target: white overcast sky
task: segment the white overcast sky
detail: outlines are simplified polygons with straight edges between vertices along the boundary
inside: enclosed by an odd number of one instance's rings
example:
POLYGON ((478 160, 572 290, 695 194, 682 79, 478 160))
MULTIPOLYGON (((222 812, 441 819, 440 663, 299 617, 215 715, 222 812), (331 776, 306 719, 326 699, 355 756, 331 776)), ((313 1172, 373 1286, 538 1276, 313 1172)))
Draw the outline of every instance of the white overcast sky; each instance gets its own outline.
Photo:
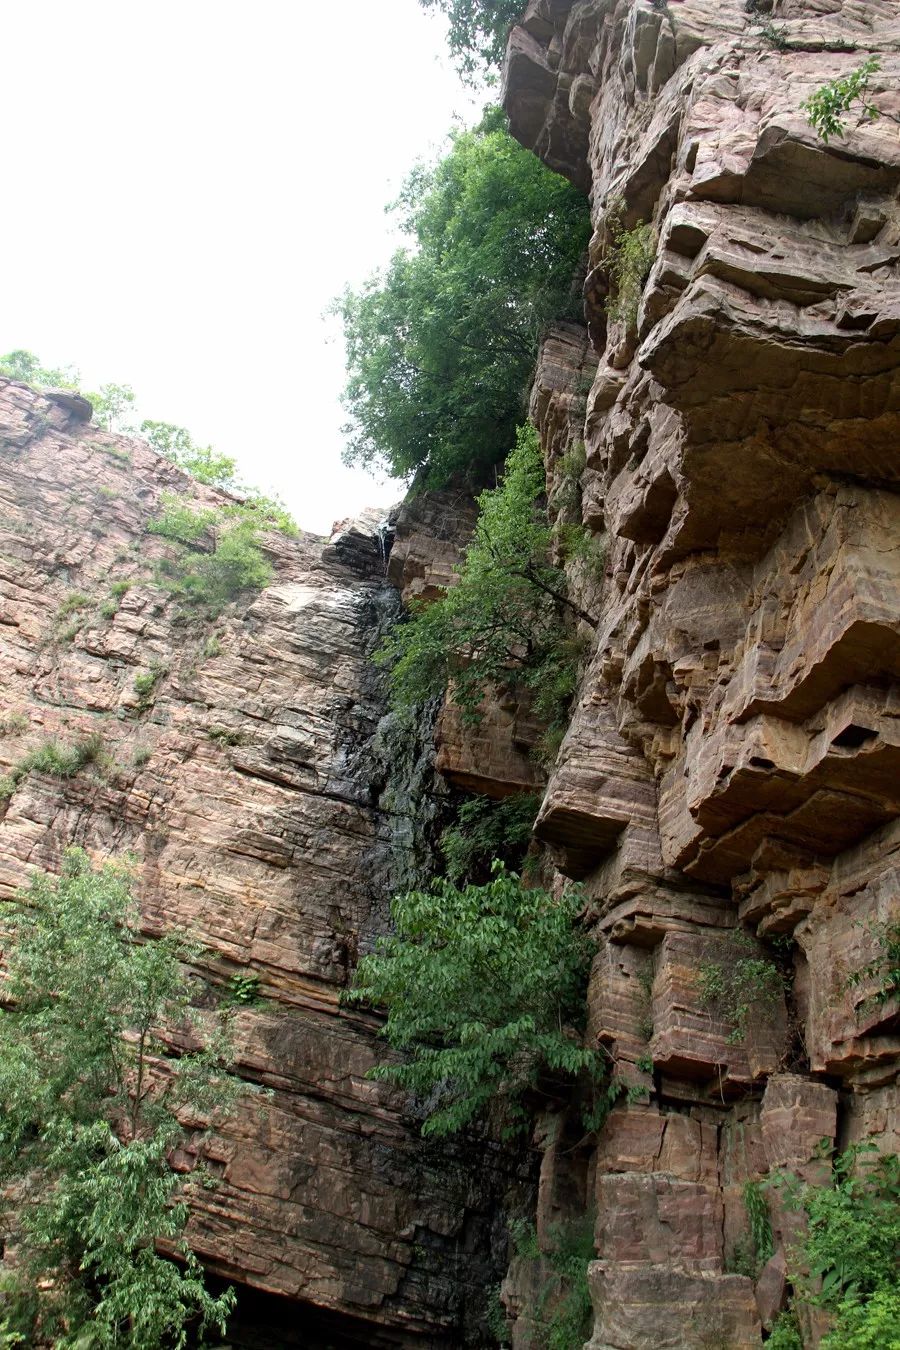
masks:
POLYGON ((5 6, 0 104, 6 192, 0 227, 4 274, 0 312, 0 353, 19 346, 35 351, 46 365, 74 364, 89 388, 106 381, 131 384, 138 394, 140 415, 185 425, 195 437, 235 456, 247 481, 281 494, 302 527, 324 534, 340 516, 398 499, 404 488, 341 466, 343 352, 335 322, 322 319, 331 297, 387 260, 397 240, 384 208, 417 158, 437 150, 455 115, 471 124, 481 105, 465 92, 446 56, 445 23, 410 0, 254 0, 48 0, 5 6))

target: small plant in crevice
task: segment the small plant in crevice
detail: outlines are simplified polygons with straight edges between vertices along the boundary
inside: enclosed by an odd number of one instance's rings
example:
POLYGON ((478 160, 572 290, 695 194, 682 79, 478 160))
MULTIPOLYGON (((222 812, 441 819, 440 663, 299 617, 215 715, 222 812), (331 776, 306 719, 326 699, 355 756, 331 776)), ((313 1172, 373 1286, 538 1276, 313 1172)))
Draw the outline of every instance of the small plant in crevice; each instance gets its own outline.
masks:
POLYGON ((103 739, 98 733, 93 733, 70 744, 62 743, 52 737, 30 750, 0 778, 0 801, 9 799, 24 779, 32 772, 37 772, 61 779, 73 778, 83 767, 93 763, 102 764, 104 759, 103 739))
POLYGON ((27 714, 20 712, 11 712, 0 718, 0 737, 15 737, 25 732, 30 724, 27 714))
POLYGON ((587 1279, 588 1266, 595 1257, 594 1216, 587 1215, 554 1225, 547 1235, 546 1250, 541 1250, 534 1224, 519 1219, 510 1225, 510 1238, 516 1259, 535 1262, 544 1259, 553 1272, 540 1291, 535 1304, 529 1311, 539 1339, 533 1342, 544 1350, 571 1350, 582 1345, 589 1335, 593 1310, 587 1279))
POLYGON ((244 733, 232 728, 221 726, 213 726, 207 730, 207 737, 221 746, 230 747, 235 747, 243 745, 246 739, 244 733))
POLYGON ((136 745, 132 754, 132 765, 136 768, 141 768, 149 761, 152 756, 152 751, 151 747, 144 745, 136 745))
POLYGON ((774 1241, 770 1217, 763 1184, 755 1179, 744 1182, 742 1197, 748 1224, 748 1229, 745 1235, 735 1243, 727 1263, 730 1273, 742 1274, 756 1281, 762 1268, 774 1253, 774 1241))
POLYGON ((573 889, 556 898, 545 890, 524 886, 518 876, 497 864, 488 884, 460 886, 438 879, 429 891, 415 891, 395 898, 391 907, 396 933, 379 939, 375 951, 360 961, 353 986, 343 997, 348 1004, 364 1002, 387 1010, 383 1036, 405 1058, 375 1067, 371 1076, 396 1083, 414 1096, 425 1110, 424 1135, 454 1134, 489 1113, 507 1136, 523 1130, 530 1119, 529 1101, 569 1091, 580 1079, 597 1088, 605 1081, 606 1063, 600 1052, 583 1044, 584 999, 593 943, 576 922, 583 902, 573 889))
POLYGON ((785 975, 775 960, 756 955, 756 946, 748 934, 735 931, 730 942, 734 949, 727 961, 704 961, 699 967, 699 992, 702 1005, 733 1025, 727 1039, 729 1044, 739 1044, 745 1040, 752 1013, 774 1006, 785 991, 785 975))
POLYGON ((607 314, 613 320, 623 322, 632 328, 636 325, 642 290, 655 258, 655 235, 652 225, 645 223, 639 224, 631 229, 625 229, 622 219, 625 204, 620 200, 613 202, 607 213, 607 224, 610 242, 604 265, 612 287, 612 293, 606 303, 607 314))
POLYGON ((138 710, 142 712, 147 710, 153 703, 157 685, 166 673, 166 666, 154 663, 146 670, 135 675, 133 682, 133 690, 138 696, 138 710))
POLYGON ((881 68, 880 58, 872 56, 846 75, 827 82, 800 105, 806 111, 808 123, 827 145, 832 136, 844 137, 847 129, 846 118, 854 104, 859 104, 859 122, 878 120, 880 114, 879 109, 871 101, 868 94, 871 79, 881 68))
POLYGON ((177 553, 160 561, 156 568, 156 582, 186 606, 201 611, 209 619, 217 617, 226 606, 245 592, 261 589, 271 581, 272 569, 261 548, 262 536, 269 529, 296 535, 296 528, 282 506, 263 497, 255 497, 220 508, 194 508, 173 494, 165 494, 162 501, 163 512, 148 525, 149 532, 167 539, 177 546, 177 553))
POLYGON ((870 987, 871 991, 863 1000, 860 1010, 867 1011, 886 1003, 900 996, 900 920, 882 922, 869 925, 869 930, 876 944, 877 952, 873 958, 848 976, 846 983, 848 988, 870 987))
POLYGON ((241 975, 236 973, 230 977, 224 999, 226 1003, 235 1006, 249 1006, 259 1001, 260 978, 258 974, 241 975))
POLYGON ((441 832, 440 845, 445 860, 447 877, 455 884, 489 879, 492 861, 499 860, 515 871, 521 866, 532 835, 532 828, 541 800, 536 793, 517 793, 498 800, 482 796, 475 796, 462 802, 457 811, 455 821, 441 832))
POLYGON ((62 621, 76 612, 84 609, 90 605, 90 598, 83 593, 74 590, 64 597, 57 610, 57 620, 62 621))

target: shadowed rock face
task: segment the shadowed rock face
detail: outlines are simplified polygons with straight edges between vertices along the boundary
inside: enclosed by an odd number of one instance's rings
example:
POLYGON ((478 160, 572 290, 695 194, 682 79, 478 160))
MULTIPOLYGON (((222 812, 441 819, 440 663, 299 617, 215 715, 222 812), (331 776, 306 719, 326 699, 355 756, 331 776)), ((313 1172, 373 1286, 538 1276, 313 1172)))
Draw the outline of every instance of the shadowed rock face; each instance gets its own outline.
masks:
MULTIPOLYGON (((234 975, 258 977, 260 1000, 237 1013, 238 1070, 273 1091, 262 1110, 248 1101, 213 1143, 212 1162, 221 1184, 198 1200, 188 1235, 213 1272, 289 1301, 308 1344, 453 1345, 481 1341, 479 1294, 490 1268, 496 1189, 513 1179, 500 1154, 491 1180, 464 1151, 425 1146, 400 1100, 365 1076, 382 1053, 373 1016, 341 1010, 338 1002, 359 947, 372 944, 393 886, 422 876, 433 794, 430 755, 398 741, 368 654, 400 603, 385 579, 376 519, 342 528, 334 539, 265 537, 274 579, 261 593, 247 595, 213 623, 183 612, 153 583, 153 565, 171 546, 145 531, 165 489, 214 506, 223 495, 196 485, 140 443, 93 428, 73 401, 0 380, 0 770, 51 736, 65 743, 93 733, 102 739, 103 757, 67 781, 32 772, 0 808, 0 897, 10 897, 34 867, 56 869, 65 846, 79 843, 96 859, 132 853, 147 934, 180 927, 205 946, 200 1001, 215 1003, 234 975), (135 692, 136 675, 156 675, 149 695, 135 692), (131 583, 116 605, 108 605, 116 581, 131 583)), ((285 1343, 254 1319, 254 1334, 273 1347, 285 1343)))
MULTIPOLYGON (((538 1227, 592 1205, 597 1209, 593 1350, 758 1345, 784 1294, 784 1256, 780 1251, 755 1281, 733 1272, 748 1229, 742 1185, 781 1165, 808 1172, 818 1139, 871 1137, 883 1149, 896 1149, 900 1132, 898 1005, 871 1000, 878 980, 849 981, 878 956, 877 926, 900 921, 898 875, 900 627, 900 149, 900 21, 895 4, 791 0, 748 7, 743 0, 532 0, 509 42, 504 98, 514 135, 591 194, 595 229, 586 288, 587 341, 565 328, 547 337, 531 402, 546 454, 552 507, 566 448, 585 442, 579 517, 609 544, 603 593, 580 595, 598 623, 587 673, 536 824, 564 874, 582 879, 600 941, 590 989, 590 1030, 644 1099, 617 1105, 598 1145, 573 1162, 551 1141, 545 1151, 538 1227), (657 249, 633 324, 607 318, 608 209, 615 204, 624 225, 652 222, 657 249), (882 63, 870 94, 883 115, 823 144, 799 106, 818 87, 873 55, 882 63), (756 998, 742 1035, 724 1004, 703 996, 711 974, 775 956, 788 980, 787 997, 756 998), (757 939, 794 938, 782 956, 757 939), (774 24, 784 51, 764 36, 763 24, 774 24)), ((532 1344, 524 1277, 514 1271, 505 1290, 521 1348, 532 1344)), ((776 1241, 791 1239, 790 1217, 772 1208, 776 1241)))

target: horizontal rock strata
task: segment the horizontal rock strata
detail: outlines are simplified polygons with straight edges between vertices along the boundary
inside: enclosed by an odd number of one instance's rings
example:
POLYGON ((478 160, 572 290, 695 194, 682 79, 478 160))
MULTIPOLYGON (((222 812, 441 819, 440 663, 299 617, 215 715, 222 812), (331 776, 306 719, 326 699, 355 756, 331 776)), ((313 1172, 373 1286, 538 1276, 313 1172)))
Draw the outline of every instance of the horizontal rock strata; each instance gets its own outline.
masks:
MULTIPOLYGON (((900 651, 900 152, 897 139, 900 26, 893 4, 788 0, 751 6, 737 0, 532 0, 510 38, 503 96, 515 136, 590 194, 595 228, 585 289, 587 335, 564 328, 546 338, 531 404, 547 457, 551 509, 557 498, 561 455, 584 442, 579 519, 609 541, 603 594, 584 600, 599 623, 583 685, 535 826, 565 876, 582 880, 600 943, 590 986, 590 1035, 605 1048, 633 1099, 617 1104, 600 1139, 570 1169, 566 1214, 596 1213, 592 1350, 759 1345, 783 1299, 791 1217, 769 1202, 778 1252, 754 1279, 734 1272, 749 1230, 743 1186, 782 1166, 822 1180, 814 1149, 821 1139, 873 1138, 882 1149, 897 1148, 899 1048, 896 999, 877 1003, 878 933, 900 920, 897 877, 900 651), (875 54, 881 66, 869 87, 877 121, 849 112, 847 134, 822 141, 800 107, 814 90, 875 54), (620 228, 652 226, 654 258, 629 315, 608 317, 609 257, 620 228), (771 995, 751 991, 744 1024, 727 989, 757 962, 772 967, 771 995)), ((520 1348, 536 1344, 522 1277, 505 1290, 520 1348)), ((545 1148, 545 1190, 561 1161, 545 1148)), ((559 1216, 552 1208, 538 1213, 539 1238, 559 1216)))

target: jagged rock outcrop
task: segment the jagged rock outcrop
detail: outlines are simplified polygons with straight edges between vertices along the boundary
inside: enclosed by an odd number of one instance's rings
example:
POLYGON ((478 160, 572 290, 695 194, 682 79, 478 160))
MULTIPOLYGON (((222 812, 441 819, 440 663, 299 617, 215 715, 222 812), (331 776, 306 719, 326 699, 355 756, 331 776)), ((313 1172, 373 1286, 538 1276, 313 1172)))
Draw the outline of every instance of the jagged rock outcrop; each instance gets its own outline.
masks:
MULTIPOLYGON (((780 0, 762 6, 738 0, 532 0, 510 39, 503 96, 514 134, 553 167, 591 191, 595 230, 585 291, 589 343, 566 329, 547 338, 531 405, 546 451, 552 505, 561 455, 583 440, 580 519, 609 542, 605 587, 589 606, 599 622, 586 675, 536 826, 565 875, 582 879, 600 943, 590 989, 590 1029, 640 1099, 617 1104, 598 1143, 569 1165, 567 1211, 597 1210, 592 1350, 758 1345, 784 1297, 783 1250, 754 1278, 733 1272, 748 1228, 742 1187, 779 1167, 810 1168, 818 1141, 870 1137, 884 1150, 898 1147, 898 1001, 873 1002, 876 976, 852 982, 878 955, 878 931, 898 920, 900 601, 900 149, 900 18, 884 0, 780 0), (821 84, 873 55, 881 62, 869 93, 881 115, 823 143, 800 105, 821 84), (634 321, 605 312, 616 217, 620 228, 651 222, 657 247, 634 321), (787 998, 750 992, 754 1017, 743 1031, 709 993, 711 972, 734 971, 748 955, 788 974, 787 998)), ((515 1279, 506 1291, 520 1348, 536 1344, 515 1279)), ((776 1240, 789 1237, 789 1219, 773 1207, 776 1240)), ((561 1172, 554 1148, 546 1148, 544 1177, 561 1172)), ((553 1208, 538 1210, 539 1238, 553 1208)))
POLYGON ((331 541, 269 534, 263 544, 274 571, 272 584, 232 605, 215 622, 185 611, 154 582, 154 565, 172 546, 146 531, 165 490, 210 507, 223 501, 136 441, 96 429, 77 399, 0 381, 0 772, 51 737, 66 745, 96 735, 100 746, 93 762, 65 781, 33 770, 0 805, 0 898, 11 896, 35 866, 55 870, 66 845, 79 843, 96 859, 132 853, 147 935, 178 927, 203 946, 201 998, 215 1003, 235 976, 257 978, 259 999, 236 1014, 238 1071, 273 1091, 270 1100, 244 1102, 211 1147, 220 1184, 197 1201, 187 1236, 210 1270, 257 1291, 251 1314, 237 1313, 233 1341, 252 1322, 252 1345, 288 1345, 280 1301, 266 1303, 263 1293, 292 1299, 291 1334, 299 1345, 451 1345, 483 1343, 481 1298, 498 1206, 491 1189, 515 1179, 508 1157, 425 1145, 402 1099, 365 1076, 382 1054, 375 1017, 338 1005, 358 950, 372 942, 395 884, 423 875, 432 783, 430 760, 397 743, 369 653, 400 602, 387 581, 378 518, 343 526, 331 541))

